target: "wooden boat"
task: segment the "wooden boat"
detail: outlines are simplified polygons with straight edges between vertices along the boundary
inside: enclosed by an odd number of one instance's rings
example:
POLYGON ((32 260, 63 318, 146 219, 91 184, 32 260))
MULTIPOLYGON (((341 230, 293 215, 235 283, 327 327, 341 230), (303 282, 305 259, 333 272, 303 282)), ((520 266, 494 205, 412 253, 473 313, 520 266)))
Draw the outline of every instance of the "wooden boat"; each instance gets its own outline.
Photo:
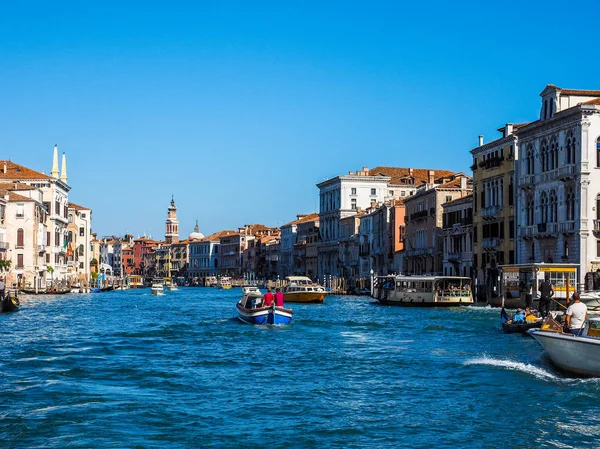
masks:
POLYGON ((501 315, 500 319, 502 327, 504 333, 507 334, 519 333, 527 335, 528 330, 531 329, 540 328, 542 325, 544 319, 540 318, 536 321, 532 322, 512 323, 510 317, 503 307, 501 310, 501 315))
POLYGON ((426 307, 454 307, 474 304, 471 287, 471 279, 467 277, 441 276, 414 276, 398 275, 396 276, 382 276, 378 278, 374 288, 374 298, 382 304, 387 305, 392 305, 426 307))
POLYGON ((262 294, 259 292, 252 291, 244 294, 237 304, 238 318, 243 322, 249 324, 261 325, 274 324, 290 324, 292 318, 293 310, 283 307, 277 307, 274 305, 267 307, 262 307, 262 294))
POLYGON ((327 293, 323 287, 317 284, 314 284, 310 278, 303 276, 289 276, 285 278, 287 282, 282 291, 284 295, 284 301, 294 303, 323 303, 327 293))
POLYGON ((580 336, 562 332, 562 325, 551 319, 547 320, 540 329, 533 329, 528 332, 544 349, 554 364, 568 372, 583 376, 600 377, 600 318, 595 317, 588 320, 580 336))
POLYGON ((19 310, 20 303, 17 296, 11 293, 5 295, 4 299, 0 300, 0 312, 4 313, 9 312, 14 312, 19 310))

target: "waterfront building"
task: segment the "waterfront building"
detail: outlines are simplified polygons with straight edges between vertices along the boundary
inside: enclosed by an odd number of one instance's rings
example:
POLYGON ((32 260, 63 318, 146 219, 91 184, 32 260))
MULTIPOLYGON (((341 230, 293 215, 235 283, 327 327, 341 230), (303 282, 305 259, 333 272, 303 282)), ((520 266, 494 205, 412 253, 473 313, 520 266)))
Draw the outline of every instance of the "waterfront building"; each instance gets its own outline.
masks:
POLYGON ((461 198, 451 201, 442 204, 443 212, 442 226, 443 246, 443 274, 446 276, 461 276, 473 278, 474 274, 473 265, 473 195, 468 195, 461 198))
POLYGON ((18 285, 21 289, 36 290, 41 290, 51 283, 53 277, 48 275, 47 268, 46 255, 48 228, 48 215, 43 202, 43 192, 38 188, 19 189, 15 191, 13 186, 6 190, 6 185, 0 191, 0 195, 4 200, 4 218, 3 222, 5 229, 5 247, 2 255, 5 260, 11 261, 11 267, 7 274, 6 286, 18 285))
POLYGON ((160 242, 156 248, 154 249, 154 253, 152 254, 154 261, 155 271, 150 268, 150 262, 148 261, 148 266, 146 272, 149 277, 150 275, 162 278, 166 278, 171 277, 172 268, 171 259, 171 244, 160 242))
POLYGON ((440 177, 436 177, 434 169, 428 172, 429 182, 421 186, 414 195, 404 200, 406 211, 406 242, 407 247, 405 251, 406 270, 408 274, 441 274, 443 262, 442 215, 442 204, 468 195, 472 193, 471 178, 462 173, 440 177))
POLYGON ((92 209, 70 202, 68 204, 68 216, 67 235, 68 239, 67 248, 67 269, 70 283, 75 284, 79 283, 82 288, 90 285, 90 265, 91 259, 90 246, 92 237, 91 233, 92 209))
POLYGON ((91 272, 92 271, 98 272, 100 257, 100 251, 101 241, 97 237, 97 233, 92 233, 92 238, 90 244, 91 272))
POLYGON ((219 276, 220 268, 220 253, 219 249, 221 237, 226 236, 235 232, 231 230, 224 230, 210 235, 199 240, 197 239, 189 243, 190 260, 189 277, 202 285, 206 285, 205 280, 206 278, 219 276))
POLYGON ((513 131, 527 125, 525 124, 507 124, 498 130, 502 134, 500 138, 486 144, 483 143, 483 136, 479 136, 479 146, 471 150, 473 158, 473 209, 474 213, 473 230, 473 267, 475 271, 475 293, 481 300, 499 293, 499 267, 504 264, 515 264, 515 218, 516 214, 515 203, 515 164, 518 159, 518 151, 517 138, 513 131))
MULTIPOLYGON (((373 207, 368 207, 361 215, 360 219, 359 228, 359 278, 366 279, 371 279, 372 274, 374 274, 373 267, 373 261, 371 257, 371 247, 373 239, 373 217, 372 213, 374 209, 373 207)), ((358 213, 362 213, 360 209, 358 213)), ((373 203, 373 206, 377 205, 373 203)))
POLYGON ((319 237, 319 214, 310 214, 301 221, 297 226, 297 239, 294 248, 294 275, 299 275, 306 276, 316 281, 317 271, 317 245, 319 237))
POLYGON ((400 274, 404 272, 404 245, 406 233, 405 212, 405 206, 403 198, 398 200, 392 200, 389 214, 390 216, 390 227, 391 231, 390 240, 390 248, 393 254, 393 260, 391 270, 391 272, 400 274))
POLYGON ((126 277, 135 274, 134 253, 134 249, 133 245, 127 245, 122 248, 121 256, 122 262, 121 264, 122 268, 122 276, 126 277))
POLYGON ((340 220, 339 256, 340 274, 347 282, 346 288, 352 288, 356 287, 356 281, 359 276, 360 270, 359 263, 359 256, 360 242, 359 229, 362 212, 359 211, 356 215, 349 216, 340 220))
POLYGON ((517 262, 575 263, 580 265, 578 283, 584 283, 586 273, 600 268, 600 175, 598 170, 600 166, 600 91, 565 89, 549 84, 541 93, 541 106, 539 119, 513 131, 518 136, 519 158, 517 165, 518 183, 517 262))
POLYGON ((129 275, 130 274, 140 275, 144 277, 151 277, 155 275, 156 269, 156 262, 155 251, 160 242, 158 242, 146 237, 141 237, 133 241, 133 266, 125 268, 129 275))
POLYGON ((295 253, 294 248, 297 241, 297 229, 300 223, 313 222, 318 218, 318 214, 314 213, 312 214, 298 214, 296 220, 285 224, 280 227, 281 242, 280 243, 280 250, 278 266, 278 274, 281 279, 293 274, 295 264, 294 255, 295 253))
POLYGON ((372 202, 383 202, 388 192, 387 186, 392 177, 376 174, 371 177, 368 167, 364 167, 355 173, 350 171, 348 175, 340 175, 317 184, 320 192, 319 225, 322 238, 318 244, 318 275, 320 280, 327 276, 340 276, 339 255, 340 220, 356 214, 358 208, 366 209, 372 202))
POLYGON ((44 174, 7 160, 0 161, 0 182, 21 183, 42 190, 43 203, 48 213, 48 230, 50 237, 45 250, 47 264, 53 268, 53 279, 59 281, 66 282, 67 278, 66 248, 65 241, 67 237, 68 194, 71 188, 67 183, 66 157, 63 152, 62 169, 59 173, 58 154, 58 147, 54 146, 54 151, 52 168, 50 176, 44 174))
POLYGON ((277 267, 279 254, 280 240, 280 236, 273 236, 264 243, 265 251, 265 261, 264 278, 274 280, 278 277, 277 273, 278 271, 277 267))
POLYGON ((8 191, 1 189, 0 192, 0 260, 4 261, 8 260, 8 239, 6 225, 7 219, 6 210, 8 199, 9 201, 8 191))
POLYGON ((177 243, 179 240, 179 236, 178 227, 179 223, 177 219, 177 210, 173 197, 168 208, 168 216, 165 223, 165 244, 177 243))

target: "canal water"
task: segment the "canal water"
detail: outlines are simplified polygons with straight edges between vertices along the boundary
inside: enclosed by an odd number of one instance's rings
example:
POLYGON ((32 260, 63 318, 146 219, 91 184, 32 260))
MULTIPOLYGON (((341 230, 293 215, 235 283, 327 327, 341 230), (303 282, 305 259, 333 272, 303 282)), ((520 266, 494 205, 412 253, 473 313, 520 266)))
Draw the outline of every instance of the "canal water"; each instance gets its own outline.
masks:
POLYGON ((501 334, 497 311, 476 306, 451 309, 423 309, 378 306, 370 298, 328 296, 324 305, 294 305, 294 324, 283 327, 254 327, 235 320, 239 289, 184 288, 161 297, 151 297, 149 289, 86 295, 23 297, 20 312, 0 315, 1 344, 0 349, 0 446, 19 448, 112 447, 145 448, 234 447, 441 448, 589 448, 600 446, 600 380, 571 378, 554 369, 532 338, 501 334))

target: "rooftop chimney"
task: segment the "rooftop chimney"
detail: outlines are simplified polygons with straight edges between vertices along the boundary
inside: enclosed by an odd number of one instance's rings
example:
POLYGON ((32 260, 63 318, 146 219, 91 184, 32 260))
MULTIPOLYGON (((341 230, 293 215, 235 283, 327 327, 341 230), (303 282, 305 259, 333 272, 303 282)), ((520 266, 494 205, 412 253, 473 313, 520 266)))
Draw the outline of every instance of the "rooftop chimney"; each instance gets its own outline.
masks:
POLYGON ((428 183, 430 184, 434 184, 435 176, 435 171, 433 170, 428 170, 428 183))
POLYGON ((460 187, 463 191, 464 190, 467 188, 467 178, 463 176, 461 176, 460 181, 460 187))
POLYGON ((413 174, 413 168, 409 168, 408 171, 409 171, 409 175, 412 176, 413 174))
POLYGON ((3 172, 5 175, 7 172, 7 163, 8 162, 4 161, 3 172))
POLYGON ((479 137, 479 146, 483 146, 483 137, 481 134, 479 137))
POLYGON ((505 128, 504 137, 506 137, 512 134, 513 132, 513 124, 509 124, 511 123, 507 124, 506 123, 505 128))

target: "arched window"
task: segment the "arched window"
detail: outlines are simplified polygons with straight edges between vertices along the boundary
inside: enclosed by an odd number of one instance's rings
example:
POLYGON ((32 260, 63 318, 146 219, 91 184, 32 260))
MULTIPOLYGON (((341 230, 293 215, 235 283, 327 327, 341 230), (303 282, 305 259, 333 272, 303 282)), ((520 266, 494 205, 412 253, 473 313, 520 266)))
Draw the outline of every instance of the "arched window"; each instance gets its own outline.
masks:
POLYGON ((71 231, 68 232, 68 237, 67 242, 69 243, 73 241, 73 232, 71 231))
POLYGON ((17 231, 17 247, 24 247, 24 230, 21 228, 20 227, 17 231))
POLYGON ((535 173, 534 166, 534 154, 533 149, 531 144, 530 143, 527 147, 527 174, 531 175, 535 173))
POLYGON ((68 214, 68 223, 73 223, 73 216, 72 214, 68 214))
POLYGON ((527 218, 527 226, 532 226, 534 223, 534 202, 533 197, 529 197, 526 204, 527 218))
POLYGON ((551 139, 550 145, 549 156, 549 169, 553 170, 558 168, 558 146, 557 141, 555 136, 554 135, 551 139))
POLYGON ((546 140, 544 138, 541 143, 541 150, 540 150, 542 169, 540 171, 545 172, 549 169, 548 164, 548 145, 546 140))
POLYGON ((548 200, 546 192, 542 192, 540 196, 541 219, 541 223, 546 223, 548 220, 548 200))
POLYGON ((550 198, 549 217, 549 222, 553 223, 557 222, 557 196, 555 190, 552 190, 550 194, 550 198))
POLYGON ((572 130, 567 133, 566 143, 567 159, 567 164, 574 164, 575 162, 575 141, 572 130))
POLYGON ((79 256, 83 256, 84 254, 84 247, 82 243, 80 246, 79 244, 79 256))

